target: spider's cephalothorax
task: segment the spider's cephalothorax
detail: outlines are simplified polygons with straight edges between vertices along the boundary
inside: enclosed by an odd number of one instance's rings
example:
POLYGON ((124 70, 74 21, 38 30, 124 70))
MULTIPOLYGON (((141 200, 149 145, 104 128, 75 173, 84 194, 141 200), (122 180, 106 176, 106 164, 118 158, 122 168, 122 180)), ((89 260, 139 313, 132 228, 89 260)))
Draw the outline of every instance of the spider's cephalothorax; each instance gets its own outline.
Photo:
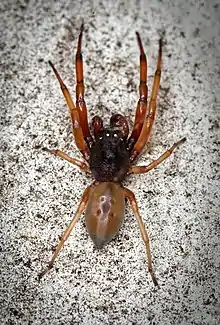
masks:
POLYGON ((90 132, 87 115, 87 111, 84 96, 83 63, 81 48, 83 29, 82 24, 78 40, 77 50, 75 59, 76 69, 76 104, 75 106, 69 92, 53 64, 49 62, 58 80, 70 111, 72 122, 74 138, 77 146, 84 158, 85 162, 80 161, 77 159, 70 157, 60 150, 47 150, 60 157, 79 167, 86 172, 92 174, 95 180, 84 192, 79 206, 69 226, 64 233, 47 268, 40 275, 41 278, 52 267, 57 256, 85 208, 86 208, 85 216, 88 232, 96 247, 100 248, 111 240, 118 232, 124 218, 125 199, 126 197, 129 201, 136 218, 146 247, 148 260, 148 269, 155 285, 157 285, 157 281, 152 268, 151 255, 148 236, 144 224, 140 215, 134 194, 121 184, 125 176, 129 174, 136 174, 145 173, 157 166, 163 161, 168 158, 176 147, 185 141, 185 137, 176 143, 156 160, 146 166, 130 166, 139 155, 147 142, 151 132, 155 116, 156 106, 156 100, 160 83, 162 50, 162 40, 159 41, 159 49, 156 72, 155 72, 151 98, 147 106, 148 89, 147 84, 147 61, 139 33, 136 33, 140 52, 140 74, 139 97, 136 110, 134 125, 129 137, 129 132, 128 123, 125 117, 119 114, 112 115, 110 119, 110 126, 107 130, 103 126, 103 121, 101 117, 95 116, 92 121, 92 132, 90 132))
POLYGON ((123 136, 122 132, 118 130, 104 129, 98 135, 94 143, 91 148, 90 163, 89 163, 91 171, 95 179, 100 182, 120 182, 122 181, 130 166, 130 162, 129 160, 130 156, 127 149, 127 145, 126 141, 123 136))

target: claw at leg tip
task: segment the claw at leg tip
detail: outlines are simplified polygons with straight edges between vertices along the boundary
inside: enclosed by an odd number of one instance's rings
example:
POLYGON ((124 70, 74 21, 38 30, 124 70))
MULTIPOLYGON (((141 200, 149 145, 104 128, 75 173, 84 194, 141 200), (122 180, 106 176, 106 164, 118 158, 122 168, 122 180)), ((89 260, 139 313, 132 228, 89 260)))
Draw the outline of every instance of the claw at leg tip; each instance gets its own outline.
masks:
POLYGON ((185 136, 184 138, 182 138, 179 142, 181 145, 183 143, 187 140, 185 136))
POLYGON ((83 20, 80 28, 80 32, 82 33, 84 29, 84 22, 83 20))
POLYGON ((39 281, 43 278, 42 277, 48 273, 52 267, 52 266, 49 265, 49 266, 40 273, 39 273, 38 277, 39 281))

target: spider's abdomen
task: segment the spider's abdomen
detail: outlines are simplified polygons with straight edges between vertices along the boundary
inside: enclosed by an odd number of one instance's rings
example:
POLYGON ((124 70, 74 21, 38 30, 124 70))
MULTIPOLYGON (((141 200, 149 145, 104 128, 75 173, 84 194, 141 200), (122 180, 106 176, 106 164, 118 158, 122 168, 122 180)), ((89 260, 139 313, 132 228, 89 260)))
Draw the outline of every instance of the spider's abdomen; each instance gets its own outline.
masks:
POLYGON ((101 248, 111 240, 118 232, 122 224, 124 219, 125 201, 123 190, 120 184, 113 183, 107 182, 102 182, 95 186, 89 198, 86 210, 85 215, 86 226, 88 230, 90 236, 97 248, 101 248))
POLYGON ((100 182, 121 182, 128 170, 129 166, 129 153, 126 148, 126 143, 120 131, 106 130, 100 131, 100 133, 91 149, 90 168, 96 180, 100 182))

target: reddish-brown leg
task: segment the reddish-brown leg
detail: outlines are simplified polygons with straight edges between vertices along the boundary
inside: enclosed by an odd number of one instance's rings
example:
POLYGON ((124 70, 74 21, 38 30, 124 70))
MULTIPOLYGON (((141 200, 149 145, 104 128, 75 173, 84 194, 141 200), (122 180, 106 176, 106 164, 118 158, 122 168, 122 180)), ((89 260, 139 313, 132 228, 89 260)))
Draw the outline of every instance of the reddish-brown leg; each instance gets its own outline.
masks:
POLYGON ((129 128, 128 123, 126 119, 123 115, 119 114, 115 114, 111 116, 110 121, 110 127, 113 129, 117 129, 121 131, 125 139, 127 139, 129 132, 129 128))
POLYGON ((83 133, 81 126, 78 112, 73 102, 70 94, 69 91, 66 86, 63 82, 58 72, 55 68, 53 64, 49 60, 49 63, 53 70, 55 74, 60 85, 62 91, 65 98, 70 111, 72 122, 74 136, 76 144, 78 148, 81 152, 84 158, 88 161, 89 159, 89 152, 87 148, 86 144, 84 140, 83 133))
POLYGON ((175 148, 177 147, 186 141, 186 138, 184 138, 182 139, 176 143, 169 149, 156 160, 153 161, 153 162, 146 166, 133 166, 129 168, 128 173, 129 174, 137 174, 146 173, 150 171, 152 169, 156 167, 160 164, 171 155, 175 148))
POLYGON ((94 134, 94 136, 96 139, 100 131, 101 131, 105 128, 103 126, 103 122, 102 118, 98 116, 94 116, 92 120, 92 126, 94 134))
POLYGON ((62 236, 62 237, 55 251, 51 260, 48 265, 48 267, 39 274, 39 278, 42 278, 53 266, 54 262, 60 251, 64 245, 65 242, 68 238, 72 230, 76 224, 84 210, 86 206, 91 192, 93 188, 93 185, 90 185, 84 192, 82 198, 74 217, 66 230, 62 236))
POLYGON ((73 158, 69 156, 63 152, 57 149, 58 150, 52 150, 45 148, 43 148, 43 150, 52 154, 56 156, 58 156, 65 160, 66 160, 71 163, 77 166, 83 170, 88 173, 91 173, 89 166, 86 163, 79 160, 75 158, 73 158))
POLYGON ((158 91, 160 83, 161 72, 162 50, 162 39, 160 39, 159 44, 159 51, 158 55, 157 68, 154 77, 154 81, 153 85, 152 92, 144 123, 139 137, 133 148, 130 160, 132 163, 140 153, 144 147, 146 143, 149 138, 152 128, 155 117, 156 107, 156 101, 158 93, 158 91))
POLYGON ((83 69, 83 59, 81 51, 82 38, 83 32, 83 23, 81 26, 81 30, 79 35, 78 42, 77 50, 75 58, 76 72, 76 106, 79 116, 80 122, 82 129, 84 138, 89 148, 91 148, 93 141, 92 137, 90 133, 88 122, 87 112, 86 105, 84 98, 84 90, 83 69))
POLYGON ((132 133, 128 141, 128 147, 127 145, 128 150, 131 150, 136 142, 137 141, 142 129, 146 113, 147 106, 148 88, 146 82, 147 84, 147 61, 140 36, 138 32, 136 32, 137 38, 138 43, 140 51, 140 77, 139 94, 139 98, 136 110, 136 113, 135 120, 133 128, 132 133))
POLYGON ((145 244, 146 249, 147 253, 148 261, 148 270, 151 275, 154 285, 158 285, 158 283, 152 268, 152 262, 151 253, 150 249, 149 238, 142 219, 140 215, 137 203, 133 192, 126 188, 124 188, 124 193, 125 197, 129 200, 134 214, 137 220, 142 237, 145 244))

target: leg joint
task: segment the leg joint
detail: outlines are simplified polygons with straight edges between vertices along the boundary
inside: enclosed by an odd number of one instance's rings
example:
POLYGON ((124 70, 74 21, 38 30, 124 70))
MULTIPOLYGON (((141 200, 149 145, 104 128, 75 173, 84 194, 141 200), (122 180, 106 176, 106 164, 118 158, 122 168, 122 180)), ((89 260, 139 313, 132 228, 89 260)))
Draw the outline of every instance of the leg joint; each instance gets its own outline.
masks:
POLYGON ((80 60, 81 62, 82 58, 82 54, 81 53, 77 53, 76 56, 76 60, 80 60))
POLYGON ((85 103, 85 102, 84 98, 78 98, 76 101, 77 104, 84 103, 85 103))

